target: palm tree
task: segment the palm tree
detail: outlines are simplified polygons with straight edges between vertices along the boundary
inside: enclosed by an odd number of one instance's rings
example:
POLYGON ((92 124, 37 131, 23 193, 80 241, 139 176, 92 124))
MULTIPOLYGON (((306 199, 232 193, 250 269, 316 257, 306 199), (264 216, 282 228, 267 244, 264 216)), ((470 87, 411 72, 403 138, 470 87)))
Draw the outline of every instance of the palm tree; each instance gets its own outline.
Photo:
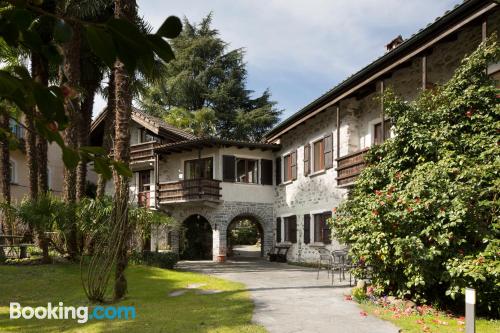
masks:
MULTIPOLYGON (((108 85, 105 93, 107 97, 106 117, 104 123, 104 128, 103 147, 108 154, 112 148, 114 135, 115 101, 115 89, 114 70, 109 72, 108 81, 108 85)), ((106 184, 107 180, 102 174, 98 174, 98 181, 96 195, 97 198, 101 199, 104 197, 106 184)))
MULTIPOLYGON (((102 61, 94 55, 85 39, 83 39, 81 47, 81 85, 83 96, 80 107, 81 113, 81 121, 78 128, 78 147, 90 145, 88 141, 92 119, 94 100, 95 96, 99 89, 102 80, 106 71, 106 67, 102 61)), ((83 17, 86 21, 97 22, 105 22, 113 15, 112 0, 101 0, 95 3, 102 10, 96 11, 90 11, 83 17)), ((77 178, 76 197, 79 202, 85 195, 86 180, 87 172, 87 161, 81 160, 78 165, 77 170, 77 178)))
MULTIPOLYGON (((60 72, 60 79, 61 85, 68 94, 65 103, 65 108, 69 121, 68 125, 64 132, 63 136, 66 146, 73 149, 78 149, 79 142, 87 142, 84 136, 88 131, 92 108, 93 100, 95 92, 89 91, 84 92, 84 99, 86 110, 90 115, 84 115, 81 111, 81 105, 77 98, 76 92, 79 88, 83 88, 81 79, 82 33, 82 27, 76 22, 71 20, 67 23, 71 26, 73 32, 70 40, 62 45, 62 50, 64 62, 60 72)), ((59 4, 60 11, 67 16, 80 19, 88 20, 89 17, 98 17, 102 11, 109 7, 110 0, 91 1, 75 0, 65 0, 59 4)), ((77 198, 77 169, 65 168, 64 172, 63 193, 63 197, 66 203, 72 204, 76 202, 77 198)), ((78 244, 78 234, 75 218, 70 224, 70 228, 68 238, 68 249, 70 256, 74 258, 79 253, 78 244)), ((86 175, 80 174, 79 198, 81 198, 85 192, 84 188, 85 184, 86 175)), ((86 160, 79 164, 80 173, 86 172, 86 160)), ((95 90, 91 86, 88 90, 95 90)))
MULTIPOLYGON (((118 59, 115 63, 114 75, 115 79, 115 129, 114 160, 128 165, 130 158, 130 124, 132 104, 132 79, 123 62, 118 59)), ((120 175, 114 170, 113 174, 115 189, 114 209, 115 211, 115 223, 119 222, 122 226, 121 230, 122 234, 121 240, 118 245, 118 252, 115 274, 114 299, 119 299, 123 298, 127 292, 127 281, 124 274, 127 264, 127 242, 129 230, 128 217, 129 181, 127 177, 120 175)), ((134 23, 137 15, 136 0, 115 0, 115 17, 127 20, 134 23)))

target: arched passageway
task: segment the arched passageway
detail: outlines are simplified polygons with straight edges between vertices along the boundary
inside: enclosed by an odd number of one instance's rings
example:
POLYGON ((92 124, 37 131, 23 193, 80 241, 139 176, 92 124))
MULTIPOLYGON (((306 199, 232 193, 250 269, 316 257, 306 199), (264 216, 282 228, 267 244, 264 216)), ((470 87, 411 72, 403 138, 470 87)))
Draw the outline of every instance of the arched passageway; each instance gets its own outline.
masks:
POLYGON ((196 214, 188 217, 182 224, 180 232, 179 253, 182 260, 212 260, 212 246, 213 242, 212 229, 210 224, 206 218, 198 214, 196 214))
POLYGON ((247 215, 241 215, 232 219, 227 228, 227 247, 228 251, 227 255, 234 258, 241 257, 262 257, 264 252, 264 232, 261 224, 255 216, 247 215))

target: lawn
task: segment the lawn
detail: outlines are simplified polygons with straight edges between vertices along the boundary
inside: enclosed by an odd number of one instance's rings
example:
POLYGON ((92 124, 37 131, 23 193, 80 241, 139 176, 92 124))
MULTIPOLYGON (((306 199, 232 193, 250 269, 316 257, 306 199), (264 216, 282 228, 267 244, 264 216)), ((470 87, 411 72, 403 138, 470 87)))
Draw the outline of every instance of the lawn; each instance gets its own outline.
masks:
POLYGON ((167 270, 142 266, 131 266, 128 270, 130 296, 116 305, 136 306, 136 320, 107 320, 101 321, 91 320, 85 324, 79 324, 74 320, 9 320, 9 301, 19 302, 23 306, 46 306, 49 301, 56 305, 62 301, 65 305, 76 306, 89 305, 81 287, 79 269, 79 265, 67 264, 31 266, 0 266, 0 332, 178 332, 265 332, 265 328, 251 323, 253 304, 242 284, 193 273, 167 270), (207 284, 200 289, 224 290, 217 294, 200 295, 190 291, 178 297, 169 297, 168 294, 174 290, 184 288, 193 283, 207 284))
MULTIPOLYGON (((443 313, 420 315, 416 314, 406 315, 399 314, 377 305, 370 303, 360 303, 361 308, 369 314, 391 322, 401 329, 401 333, 419 333, 423 332, 428 333, 436 332, 443 333, 448 333, 465 332, 465 327, 463 319, 449 316, 443 313)), ((500 333, 500 321, 496 321, 483 319, 478 319, 476 322, 476 332, 481 333, 500 333)))

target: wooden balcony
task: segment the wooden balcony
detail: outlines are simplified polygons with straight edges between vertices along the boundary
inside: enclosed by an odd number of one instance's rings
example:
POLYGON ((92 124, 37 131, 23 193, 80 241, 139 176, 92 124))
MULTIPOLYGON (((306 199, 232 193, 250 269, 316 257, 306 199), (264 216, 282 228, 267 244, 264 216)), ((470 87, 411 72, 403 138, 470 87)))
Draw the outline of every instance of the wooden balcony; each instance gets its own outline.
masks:
POLYGON ((149 141, 151 142, 147 142, 135 144, 131 145, 130 150, 130 159, 131 163, 139 163, 147 161, 151 161, 154 160, 154 148, 159 144, 155 141, 149 141))
POLYGON ((195 179, 191 180, 183 180, 174 182, 160 183, 158 186, 158 203, 163 204, 186 202, 200 201, 221 202, 221 193, 220 195, 221 188, 219 180, 201 179, 195 179))
POLYGON ((364 168, 365 164, 364 157, 367 152, 369 148, 363 149, 341 157, 337 159, 337 179, 337 186, 349 186, 353 184, 358 176, 364 168))
MULTIPOLYGON (((132 167, 135 164, 142 164, 151 163, 154 159, 154 149, 160 144, 154 140, 149 142, 145 142, 136 144, 132 144, 130 147, 130 163, 132 167)), ((113 156, 113 149, 111 149, 110 155, 113 156)))

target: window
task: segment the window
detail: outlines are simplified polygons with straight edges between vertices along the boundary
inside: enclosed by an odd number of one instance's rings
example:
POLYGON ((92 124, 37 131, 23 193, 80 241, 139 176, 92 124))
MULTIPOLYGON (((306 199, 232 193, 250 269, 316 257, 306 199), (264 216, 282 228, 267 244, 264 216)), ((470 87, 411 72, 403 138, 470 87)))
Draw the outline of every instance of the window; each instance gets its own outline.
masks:
POLYGON ((184 170, 184 179, 213 179, 213 158, 209 157, 211 158, 207 158, 192 160, 185 161, 184 170))
POLYGON ((329 244, 331 243, 330 236, 330 230, 327 221, 331 216, 331 212, 324 212, 326 213, 314 214, 314 241, 317 242, 321 242, 325 244, 329 244))
POLYGON ((14 136, 18 139, 23 139, 24 137, 24 130, 21 124, 15 120, 10 118, 9 123, 10 130, 14 136))
POLYGON ((316 172, 321 171, 325 169, 324 148, 324 141, 323 139, 318 141, 313 144, 314 156, 314 164, 313 162, 314 172, 316 172))
POLYGON ((141 143, 155 141, 159 141, 159 138, 158 138, 152 133, 146 129, 142 128, 140 131, 140 135, 141 135, 140 141, 141 143))
POLYGON ((17 175, 16 172, 17 170, 16 166, 16 162, 12 160, 10 160, 10 182, 12 183, 16 183, 16 179, 17 175))
POLYGON ((291 154, 284 156, 284 161, 283 165, 284 169, 284 181, 291 181, 292 179, 291 174, 292 176, 291 167, 291 154))
POLYGON ((283 157, 284 163, 283 168, 284 182, 291 181, 295 180, 297 177, 297 152, 295 151, 283 157))
POLYGON ((281 218, 278 217, 276 220, 276 243, 280 243, 282 241, 281 234, 281 218))
POLYGON ((258 160, 247 159, 243 159, 237 158, 236 161, 236 181, 243 183, 254 183, 254 184, 258 183, 258 160))
POLYGON ((139 192, 146 192, 150 190, 150 183, 151 181, 150 176, 150 171, 148 170, 144 170, 146 171, 139 171, 138 176, 139 174, 139 192))
POLYGON ((304 244, 309 244, 310 242, 310 216, 311 215, 308 214, 304 215, 304 236, 304 244))
POLYGON ((388 118, 384 123, 384 137, 382 140, 382 123, 380 122, 374 125, 374 144, 380 144, 385 140, 389 138, 390 138, 391 121, 388 118))
POLYGON ((287 242, 296 243, 297 241, 297 233, 296 220, 296 216, 290 216, 284 218, 284 240, 287 242))

